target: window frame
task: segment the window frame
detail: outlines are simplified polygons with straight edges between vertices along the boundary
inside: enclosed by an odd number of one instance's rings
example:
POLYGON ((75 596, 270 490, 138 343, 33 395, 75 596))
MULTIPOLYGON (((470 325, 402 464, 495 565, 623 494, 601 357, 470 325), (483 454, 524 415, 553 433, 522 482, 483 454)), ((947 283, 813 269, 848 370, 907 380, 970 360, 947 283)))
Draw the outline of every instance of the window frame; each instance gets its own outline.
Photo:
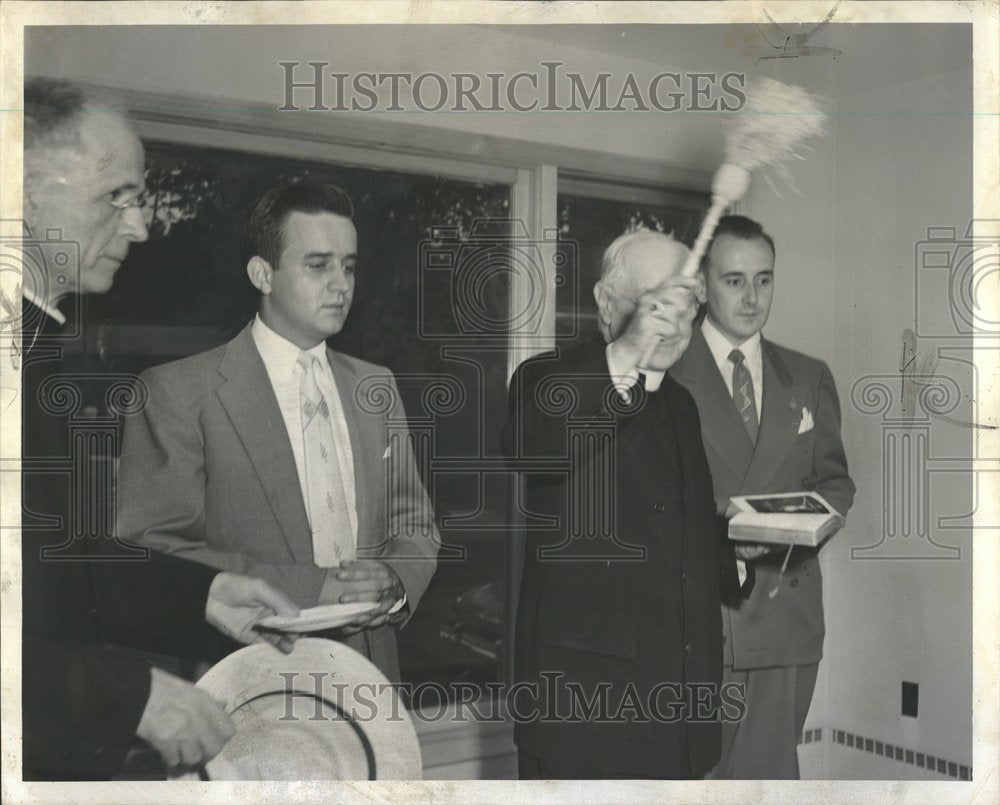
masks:
MULTIPOLYGON (((523 331, 510 334, 508 357, 508 379, 522 361, 555 345, 555 269, 552 261, 557 225, 557 194, 561 191, 616 200, 701 207, 713 174, 703 168, 451 129, 444 129, 354 113, 282 111, 264 104, 226 100, 190 93, 167 94, 112 88, 127 106, 141 137, 191 146, 219 148, 338 164, 343 166, 438 175, 459 180, 509 184, 511 188, 511 216, 523 223, 527 237, 537 244, 545 266, 547 293, 540 320, 529 322, 523 331)), ((524 277, 512 276, 510 302, 512 314, 534 287, 524 277)))

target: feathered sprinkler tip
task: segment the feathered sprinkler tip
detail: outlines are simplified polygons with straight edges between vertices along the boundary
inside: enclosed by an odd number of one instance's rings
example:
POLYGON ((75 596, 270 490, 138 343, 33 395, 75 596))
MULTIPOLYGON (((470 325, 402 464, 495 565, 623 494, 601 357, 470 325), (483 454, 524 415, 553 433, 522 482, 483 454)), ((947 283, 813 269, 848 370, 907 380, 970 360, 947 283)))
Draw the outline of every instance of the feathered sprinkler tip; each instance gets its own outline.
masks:
POLYGON ((736 117, 726 138, 725 161, 750 171, 766 165, 775 165, 782 175, 787 176, 787 171, 781 163, 794 158, 802 159, 801 151, 804 139, 823 133, 826 116, 821 107, 821 99, 798 86, 783 84, 772 79, 763 79, 747 88, 747 101, 743 109, 736 117))
MULTIPOLYGON (((790 175, 784 163, 793 158, 804 159, 799 150, 809 150, 802 143, 807 137, 822 133, 826 116, 820 107, 820 100, 800 87, 787 85, 765 78, 747 89, 747 101, 741 113, 735 117, 726 138, 725 161, 714 174, 712 185, 712 203, 682 271, 685 276, 694 276, 722 213, 728 205, 740 200, 749 189, 752 170, 773 165, 775 171, 790 184, 790 175)), ((780 198, 780 193, 766 174, 764 178, 780 198)))

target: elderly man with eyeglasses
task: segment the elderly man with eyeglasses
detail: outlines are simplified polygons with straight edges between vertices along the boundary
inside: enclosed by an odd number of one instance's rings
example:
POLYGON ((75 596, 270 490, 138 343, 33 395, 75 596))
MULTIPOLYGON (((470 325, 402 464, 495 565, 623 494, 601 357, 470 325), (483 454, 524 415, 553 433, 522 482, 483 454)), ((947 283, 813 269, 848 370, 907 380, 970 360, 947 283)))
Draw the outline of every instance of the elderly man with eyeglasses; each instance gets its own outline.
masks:
POLYGON ((137 735, 157 750, 169 766, 197 766, 217 754, 235 730, 223 707, 188 682, 105 645, 112 642, 148 651, 194 657, 217 656, 245 643, 266 639, 287 652, 293 636, 259 632, 254 625, 269 614, 297 614, 294 603, 262 580, 151 552, 137 561, 94 561, 94 543, 113 543, 106 535, 89 533, 100 509, 110 508, 111 489, 98 489, 93 499, 87 496, 92 465, 77 465, 69 477, 59 469, 75 456, 74 435, 88 437, 76 412, 63 410, 78 392, 83 376, 67 372, 63 359, 86 335, 85 323, 69 326, 58 304, 71 294, 107 293, 132 243, 145 241, 148 233, 139 200, 144 188, 144 149, 125 115, 104 99, 66 82, 32 78, 25 85, 21 320, 12 302, 1 298, 7 323, 20 333, 20 347, 6 367, 22 369, 22 768, 24 780, 103 780, 117 775, 137 735))

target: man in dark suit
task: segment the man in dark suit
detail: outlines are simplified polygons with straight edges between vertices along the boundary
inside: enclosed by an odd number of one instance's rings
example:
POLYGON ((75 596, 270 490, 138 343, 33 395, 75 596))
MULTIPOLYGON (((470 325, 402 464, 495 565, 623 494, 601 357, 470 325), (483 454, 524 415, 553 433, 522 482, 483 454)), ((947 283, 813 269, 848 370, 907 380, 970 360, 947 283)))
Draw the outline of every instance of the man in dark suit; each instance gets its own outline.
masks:
POLYGON ((735 563, 725 561, 695 402, 665 371, 687 347, 699 281, 677 275, 688 250, 664 234, 643 231, 622 236, 609 246, 595 290, 601 337, 584 346, 524 363, 511 382, 512 413, 504 433, 505 449, 526 470, 525 511, 529 513, 525 565, 517 616, 515 658, 517 683, 536 696, 513 697, 521 778, 700 778, 719 757, 721 661, 720 587, 735 591, 735 563))
POLYGON ((260 575, 303 606, 367 601, 378 605, 332 636, 369 657, 393 681, 400 679, 394 627, 414 612, 433 575, 439 542, 429 502, 417 472, 410 439, 391 437, 406 422, 394 380, 388 370, 328 349, 325 340, 342 330, 353 298, 357 244, 351 200, 341 189, 327 185, 304 183, 272 189, 257 204, 247 227, 250 242, 249 279, 260 292, 259 314, 232 341, 214 350, 151 369, 141 376, 150 399, 142 414, 127 420, 122 452, 119 521, 121 535, 134 542, 220 568, 260 575))
MULTIPOLYGON (((253 624, 274 611, 292 615, 298 610, 288 598, 262 581, 154 554, 144 560, 95 562, 91 550, 110 548, 87 529, 110 499, 110 489, 98 489, 96 498, 78 496, 94 479, 91 465, 76 466, 71 480, 51 467, 75 458, 72 427, 87 425, 76 409, 82 376, 66 374, 64 353, 83 334, 67 327, 59 302, 70 294, 106 292, 131 243, 145 240, 147 233, 137 200, 144 183, 142 146, 124 115, 66 82, 34 79, 25 83, 25 111, 23 271, 17 360, 22 371, 22 649, 23 775, 26 780, 103 779, 116 775, 137 735, 158 750, 169 765, 197 765, 217 754, 233 732, 232 722, 220 706, 193 685, 103 644, 116 643, 156 652, 201 656, 232 650, 237 644, 209 628, 206 622, 243 644, 263 637, 253 624)), ((289 638, 271 637, 287 651, 289 638)))
MULTIPOLYGON (((707 291, 707 315, 693 333, 690 346, 670 372, 696 400, 719 512, 724 514, 731 496, 816 490, 844 516, 852 504, 855 486, 850 479, 840 433, 840 409, 833 378, 825 363, 767 341, 760 334, 770 312, 773 290, 775 246, 760 224, 740 215, 722 218, 702 265, 707 291)), ((738 546, 736 555, 756 569, 756 587, 750 599, 723 608, 726 681, 746 686, 746 713, 742 719, 724 724, 722 760, 711 776, 722 779, 799 778, 796 747, 813 694, 824 636, 821 578, 817 548, 795 547, 783 572, 786 549, 756 543, 738 546)))

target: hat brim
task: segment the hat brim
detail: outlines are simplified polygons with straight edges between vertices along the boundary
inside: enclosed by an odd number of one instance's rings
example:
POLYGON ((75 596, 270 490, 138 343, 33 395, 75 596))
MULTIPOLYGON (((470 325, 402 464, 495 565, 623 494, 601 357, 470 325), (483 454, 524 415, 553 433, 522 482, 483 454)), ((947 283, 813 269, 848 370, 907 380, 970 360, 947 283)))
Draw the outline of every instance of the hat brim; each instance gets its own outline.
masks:
POLYGON ((237 724, 237 734, 204 769, 208 780, 273 779, 338 779, 417 780, 423 776, 419 743, 410 717, 389 680, 368 659, 342 643, 318 638, 299 638, 290 654, 283 654, 268 643, 257 644, 240 649, 214 665, 196 685, 224 705, 237 724))

